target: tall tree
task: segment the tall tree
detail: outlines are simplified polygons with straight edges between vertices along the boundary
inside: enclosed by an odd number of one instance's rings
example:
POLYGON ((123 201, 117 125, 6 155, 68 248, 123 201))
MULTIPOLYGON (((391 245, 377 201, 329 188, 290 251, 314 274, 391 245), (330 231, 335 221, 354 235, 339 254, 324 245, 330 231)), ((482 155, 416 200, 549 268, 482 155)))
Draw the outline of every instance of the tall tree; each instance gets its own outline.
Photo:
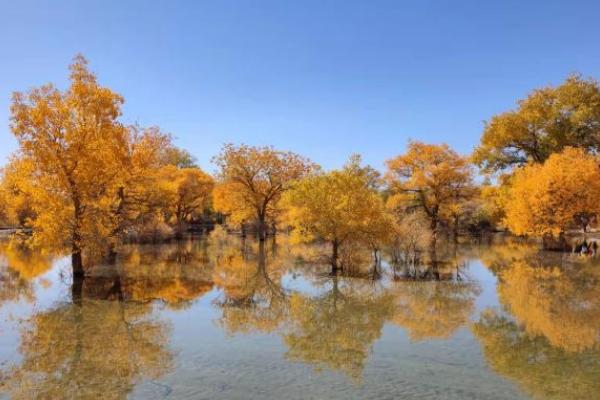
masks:
POLYGON ((88 69, 86 59, 77 55, 70 67, 70 88, 62 92, 50 84, 33 89, 26 94, 17 92, 13 96, 11 108, 11 129, 19 144, 19 156, 31 160, 34 167, 35 185, 32 195, 40 206, 36 208, 37 217, 34 222, 35 235, 40 239, 69 245, 72 251, 74 275, 83 276, 81 253, 87 239, 93 239, 97 234, 106 231, 104 212, 126 155, 127 130, 118 120, 121 114, 122 97, 97 82, 96 78, 88 69))
POLYGON ((228 143, 213 160, 219 168, 219 183, 214 198, 214 206, 216 210, 229 215, 232 222, 241 224, 249 218, 254 218, 257 224, 259 240, 265 240, 268 223, 274 223, 276 217, 280 210, 278 203, 284 191, 288 189, 291 182, 303 177, 313 168, 313 164, 303 157, 291 152, 278 151, 270 147, 254 147, 245 145, 235 146, 228 143))
POLYGON ((556 87, 547 87, 535 90, 524 99, 519 101, 517 109, 505 112, 495 116, 486 124, 480 143, 474 154, 476 162, 489 171, 497 171, 531 162, 542 163, 553 153, 559 152, 567 146, 578 147, 586 151, 596 152, 600 151, 600 86, 597 81, 574 75, 567 78, 564 83, 556 87))
POLYGON ((437 145, 432 145, 419 142, 410 142, 406 153, 388 161, 387 165, 388 169, 387 177, 392 194, 388 201, 405 211, 422 210, 427 216, 429 220, 434 242, 439 232, 441 222, 447 222, 452 212, 456 211, 456 206, 472 198, 474 194, 473 172, 468 160, 455 152, 447 144, 437 145))

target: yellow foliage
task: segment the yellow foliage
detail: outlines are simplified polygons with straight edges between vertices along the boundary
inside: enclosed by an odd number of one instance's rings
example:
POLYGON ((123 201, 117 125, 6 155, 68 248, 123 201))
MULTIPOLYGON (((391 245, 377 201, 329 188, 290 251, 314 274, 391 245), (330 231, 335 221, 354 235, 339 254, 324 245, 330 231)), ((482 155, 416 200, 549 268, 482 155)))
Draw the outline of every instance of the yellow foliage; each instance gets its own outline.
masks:
POLYGON ((308 160, 294 153, 277 151, 270 147, 253 147, 244 145, 236 146, 228 144, 223 147, 221 153, 213 159, 219 168, 219 184, 215 190, 214 201, 215 210, 227 214, 235 225, 254 218, 258 224, 259 236, 264 239, 266 224, 274 222, 280 212, 279 201, 284 191, 288 189, 291 182, 304 176, 315 167, 308 160))
POLYGON ((542 163, 553 153, 560 152, 567 146, 578 147, 586 151, 595 152, 599 151, 600 133, 597 127, 600 122, 600 87, 597 81, 573 75, 569 77, 562 85, 555 87, 547 87, 535 90, 525 99, 519 101, 517 109, 494 116, 485 126, 480 145, 475 151, 474 160, 488 171, 495 171, 528 163, 542 163))
POLYGON ((349 164, 343 169, 307 177, 295 183, 290 191, 285 194, 283 203, 286 209, 285 221, 294 228, 293 234, 297 239, 307 242, 317 239, 332 243, 334 247, 341 245, 350 240, 361 241, 366 244, 375 247, 388 240, 391 229, 391 219, 386 215, 383 201, 379 195, 370 185, 364 174, 353 165, 349 164))
POLYGON ((439 223, 444 220, 449 220, 453 213, 465 202, 473 198, 475 193, 472 178, 473 172, 468 160, 455 152, 446 144, 438 145, 431 145, 419 142, 410 142, 406 154, 397 157, 387 162, 388 171, 386 176, 393 194, 388 201, 388 207, 405 211, 417 209, 425 213, 430 221, 430 226, 435 236, 439 228, 439 223))
POLYGON ((581 149, 567 148, 561 153, 551 155, 543 165, 537 164, 526 166, 516 171, 511 181, 511 186, 509 190, 509 198, 505 205, 506 209, 506 224, 511 231, 518 235, 525 235, 542 236, 549 235, 558 236, 568 229, 578 225, 576 218, 587 215, 593 215, 600 211, 600 171, 597 158, 587 154, 581 149))
POLYGON ((86 59, 78 55, 71 66, 70 87, 63 93, 50 84, 32 90, 26 94, 16 92, 13 96, 11 108, 11 129, 19 144, 18 162, 26 163, 31 167, 25 175, 20 177, 19 188, 31 198, 36 218, 31 220, 35 242, 60 246, 68 245, 78 254, 85 243, 94 243, 99 237, 104 238, 110 234, 112 224, 107 215, 112 203, 115 186, 118 182, 127 153, 127 130, 118 120, 121 113, 122 97, 97 83, 95 76, 88 71, 86 59))

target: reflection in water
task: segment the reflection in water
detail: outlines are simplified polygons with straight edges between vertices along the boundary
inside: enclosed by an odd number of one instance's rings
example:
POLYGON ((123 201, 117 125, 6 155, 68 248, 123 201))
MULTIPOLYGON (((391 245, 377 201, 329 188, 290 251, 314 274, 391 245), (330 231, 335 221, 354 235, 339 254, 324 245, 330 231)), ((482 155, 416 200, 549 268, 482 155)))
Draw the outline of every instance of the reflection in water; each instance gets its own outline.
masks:
POLYGON ((501 374, 516 381, 529 393, 536 399, 560 399, 585 400, 598 398, 600 391, 600 353, 599 349, 582 352, 570 352, 552 345, 545 336, 535 336, 530 334, 511 319, 491 311, 487 311, 482 314, 480 321, 474 325, 473 331, 481 343, 485 357, 492 369, 501 374))
POLYGON ((558 266, 534 266, 522 260, 514 262, 511 266, 500 273, 498 287, 500 300, 519 323, 525 327, 527 333, 532 336, 544 336, 552 346, 558 347, 570 352, 577 352, 597 347, 600 342, 600 269, 598 265, 582 264, 558 266))
POLYGON ((395 294, 396 304, 392 322, 407 330, 411 340, 417 341, 435 338, 441 339, 450 337, 456 330, 467 323, 474 308, 474 302, 479 291, 478 287, 474 282, 468 281, 447 280, 426 282, 418 281, 414 282, 408 281, 396 286, 395 294))
POLYGON ((495 249, 503 255, 491 260, 491 268, 498 275, 497 292, 504 311, 489 309, 484 311, 473 328, 476 337, 481 341, 486 358, 494 370, 513 379, 536 398, 545 399, 589 399, 597 397, 600 392, 600 267, 573 255, 568 256, 535 252, 529 245, 521 243, 508 248, 520 250, 507 257, 507 247, 495 249))
POLYGON ((227 249, 216 257, 216 265, 214 271, 214 282, 222 291, 222 296, 214 303, 223 311, 218 323, 228 334, 247 333, 254 331, 266 333, 271 332, 278 328, 287 315, 288 301, 286 292, 282 286, 282 275, 284 271, 284 265, 281 252, 277 252, 276 248, 267 248, 264 242, 259 242, 257 246, 245 246, 241 252, 235 251, 236 247, 227 249))
POLYGON ((155 246, 140 246, 128 248, 117 259, 115 265, 100 266, 92 270, 89 276, 83 282, 84 295, 89 298, 147 302, 154 300, 161 300, 171 308, 185 308, 194 300, 201 297, 212 289, 211 269, 207 255, 205 241, 187 241, 174 244, 155 246))
POLYGON ((372 345, 380 336, 383 325, 392 312, 392 298, 388 292, 378 290, 371 282, 363 281, 340 280, 337 276, 331 278, 330 288, 318 296, 293 295, 290 304, 290 320, 289 332, 285 334, 284 339, 288 349, 286 356, 289 360, 306 362, 314 365, 319 369, 323 367, 342 371, 356 379, 362 377, 362 371, 372 345))
MULTIPOLYGON (((322 262, 322 246, 293 245, 282 235, 276 243, 243 240, 220 233, 213 237, 162 245, 131 246, 124 248, 112 264, 96 266, 84 280, 68 288, 61 274, 46 273, 52 268, 51 258, 6 245, 0 246, 0 312, 5 305, 21 300, 16 317, 21 317, 19 356, 10 354, 14 365, 4 364, 0 379, 0 392, 4 389, 11 398, 126 398, 139 383, 166 376, 177 377, 195 373, 208 380, 215 371, 195 370, 197 360, 189 355, 196 342, 176 342, 177 360, 173 359, 170 327, 183 328, 180 321, 226 332, 226 338, 210 337, 221 345, 207 365, 232 360, 224 370, 240 375, 236 350, 229 351, 233 342, 266 334, 278 338, 278 361, 285 360, 285 372, 305 363, 314 369, 338 371, 341 379, 353 381, 350 397, 360 397, 356 391, 375 374, 365 374, 375 342, 387 342, 390 367, 402 372, 402 363, 412 359, 399 353, 404 345, 418 352, 426 347, 460 352, 465 342, 474 348, 465 362, 477 365, 482 347, 483 359, 496 373, 514 380, 525 392, 539 398, 592 398, 600 389, 600 267, 577 255, 559 256, 541 253, 525 242, 509 241, 488 246, 461 246, 436 255, 444 261, 428 256, 425 265, 382 263, 378 274, 358 273, 361 278, 328 274, 330 268, 322 262), (472 259, 482 260, 491 283, 481 280, 481 271, 474 273, 472 259), (55 297, 47 304, 37 305, 52 292, 55 297), (201 325, 202 319, 211 314, 212 324, 201 325), (52 283, 51 287, 40 285, 41 276, 52 283), (401 329, 411 340, 402 343, 401 329), (173 370, 184 362, 187 370, 173 370), (212 313, 197 313, 208 306, 212 313), (418 348, 417 341, 432 345, 418 348), (465 335, 454 334, 466 326, 465 335), (502 308, 495 303, 494 289, 502 308)), ((319 374, 311 384, 323 385, 336 374, 319 374)), ((168 395, 169 387, 157 385, 158 396, 168 395)), ((435 354, 418 362, 441 362, 435 354)), ((488 369, 477 367, 477 373, 494 375, 488 369)), ((440 371, 451 371, 451 364, 443 364, 440 371)), ((387 395, 400 398, 400 392, 390 391, 387 395)))
POLYGON ((32 280, 48 271, 52 265, 52 257, 29 251, 19 246, 13 242, 6 241, 0 243, 0 306, 5 302, 9 301, 13 302, 21 300, 31 303, 35 298, 32 286, 32 280))
POLYGON ((10 372, 11 376, 6 385, 12 399, 44 398, 49 399, 77 398, 82 399, 125 399, 136 383, 142 379, 158 378, 170 369, 171 355, 166 349, 168 330, 163 323, 150 317, 151 306, 125 302, 84 300, 79 304, 68 303, 34 315, 23 330, 20 349, 23 359, 20 365, 10 372))

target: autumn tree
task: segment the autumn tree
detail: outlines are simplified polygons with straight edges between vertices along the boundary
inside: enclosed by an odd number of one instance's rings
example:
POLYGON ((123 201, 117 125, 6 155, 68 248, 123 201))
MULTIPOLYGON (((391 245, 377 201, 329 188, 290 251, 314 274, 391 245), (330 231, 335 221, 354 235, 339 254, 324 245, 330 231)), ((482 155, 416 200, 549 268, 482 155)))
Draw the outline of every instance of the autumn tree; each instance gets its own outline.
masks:
POLYGON ((142 128, 136 125, 127 127, 126 154, 123 164, 123 168, 119 175, 119 179, 115 181, 114 197, 110 207, 109 214, 112 225, 111 238, 111 251, 130 234, 142 230, 147 225, 149 220, 154 220, 156 216, 164 212, 175 201, 172 186, 172 178, 163 176, 162 169, 178 161, 167 154, 179 151, 173 146, 170 135, 164 133, 157 127, 142 128))
POLYGON ((519 101, 517 109, 494 116, 485 126, 480 145, 476 150, 474 156, 477 163, 489 171, 499 171, 510 167, 523 165, 527 163, 543 163, 551 154, 562 151, 567 146, 580 148, 585 151, 594 153, 600 151, 600 85, 594 79, 584 79, 576 75, 567 78, 565 82, 556 87, 547 87, 534 90, 524 99, 519 101))
POLYGON ((163 181, 165 192, 162 197, 167 203, 165 208, 169 210, 174 216, 176 222, 178 235, 181 235, 185 223, 189 221, 192 217, 202 213, 210 204, 214 182, 213 178, 198 168, 178 168, 172 165, 166 165, 159 173, 160 177, 163 181))
POLYGON ((123 98, 109 89, 100 85, 87 67, 87 61, 81 56, 77 56, 71 65, 70 86, 66 91, 61 91, 50 84, 30 90, 27 94, 18 92, 13 95, 11 110, 11 130, 19 144, 18 156, 30 161, 34 169, 32 173, 35 178, 30 195, 34 198, 36 217, 32 224, 37 240, 69 245, 73 255, 74 275, 83 276, 81 254, 86 241, 106 231, 108 222, 104 217, 114 185, 122 169, 122 162, 126 155, 126 129, 119 121, 123 98))
POLYGON ((551 155, 545 163, 526 166, 516 171, 511 181, 509 199, 506 203, 506 225, 514 234, 544 237, 546 247, 552 247, 553 238, 560 239, 559 247, 564 249, 564 234, 569 228, 585 226, 591 217, 600 212, 600 171, 597 158, 585 153, 583 149, 567 148, 561 153, 551 155))
POLYGON ((440 230, 441 224, 448 221, 453 212, 464 203, 472 198, 474 194, 473 173, 468 160, 455 152, 447 144, 437 145, 432 145, 419 142, 410 142, 406 154, 397 157, 387 162, 388 171, 386 175, 392 195, 388 200, 392 207, 407 212, 416 210, 424 212, 428 219, 434 242, 440 230))
POLYGON ((251 219, 256 219, 259 239, 265 241, 268 223, 274 223, 277 216, 280 212, 279 201, 283 193, 288 189, 291 182, 304 176, 314 167, 307 159, 291 152, 282 152, 269 147, 254 147, 245 145, 235 146, 227 143, 223 148, 220 154, 213 159, 219 170, 219 183, 215 190, 214 201, 214 206, 216 210, 229 216, 230 221, 236 224, 241 224, 251 219))
POLYGON ((332 273, 338 269, 338 259, 340 246, 353 239, 362 241, 367 238, 367 243, 377 243, 377 236, 388 234, 375 225, 387 223, 382 215, 385 211, 383 201, 378 193, 369 185, 369 181, 361 169, 356 167, 355 163, 351 160, 343 169, 309 176, 295 183, 290 191, 285 195, 284 202, 286 209, 286 220, 294 229, 294 235, 302 241, 322 240, 331 244, 332 253, 331 257, 332 273))

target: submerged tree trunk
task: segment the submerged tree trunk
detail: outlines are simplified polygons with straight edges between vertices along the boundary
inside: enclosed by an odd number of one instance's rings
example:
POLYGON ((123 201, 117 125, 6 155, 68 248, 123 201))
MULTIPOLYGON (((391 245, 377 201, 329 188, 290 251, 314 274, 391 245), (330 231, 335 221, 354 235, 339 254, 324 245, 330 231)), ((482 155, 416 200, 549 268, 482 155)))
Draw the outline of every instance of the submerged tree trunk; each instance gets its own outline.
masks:
POLYGON ((550 235, 544 235, 542 239, 543 249, 550 251, 569 251, 569 247, 563 232, 561 232, 558 237, 550 235))
POLYGON ((260 216, 259 214, 258 227, 258 237, 260 242, 264 242, 266 239, 266 225, 265 216, 261 214, 260 216))
POLYGON ((72 267, 73 279, 82 279, 84 276, 84 272, 82 258, 81 250, 77 250, 76 252, 75 249, 71 256, 72 267))
POLYGON ((83 288, 83 281, 84 281, 82 277, 76 278, 74 274, 71 289, 72 302, 75 304, 81 304, 83 288))

